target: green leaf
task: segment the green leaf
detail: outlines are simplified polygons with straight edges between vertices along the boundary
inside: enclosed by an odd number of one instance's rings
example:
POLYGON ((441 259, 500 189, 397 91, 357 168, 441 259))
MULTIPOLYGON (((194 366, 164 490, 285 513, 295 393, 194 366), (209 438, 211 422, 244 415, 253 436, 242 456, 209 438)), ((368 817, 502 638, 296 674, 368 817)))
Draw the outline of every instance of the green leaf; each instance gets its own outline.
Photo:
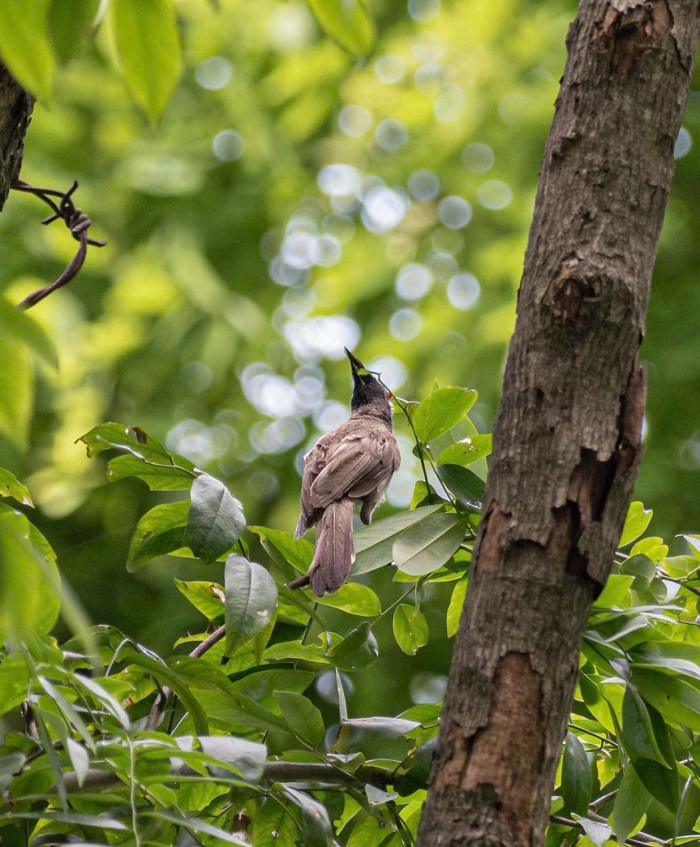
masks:
POLYGON ((260 537, 263 547, 277 565, 291 578, 295 573, 287 566, 292 565, 295 570, 303 573, 307 572, 313 558, 314 546, 305 538, 295 539, 291 533, 275 530, 260 526, 252 526, 248 528, 260 537))
POLYGON ((650 759, 640 759, 631 763, 641 782, 650 794, 673 814, 677 811, 680 798, 680 782, 678 772, 676 768, 671 769, 650 759))
POLYGON ((183 681, 178 674, 163 662, 132 647, 123 658, 130 663, 146 670, 160 682, 171 688, 177 695, 192 718, 198 735, 209 735, 207 717, 198 700, 192 695, 188 686, 183 681))
POLYGON ((0 716, 18 707, 27 698, 30 678, 25 658, 17 654, 12 654, 0 659, 0 716))
POLYGON ((308 0, 310 7, 320 26, 342 47, 352 55, 362 57, 369 53, 375 38, 375 26, 366 4, 363 0, 308 0))
POLYGON ((75 56, 86 41, 98 10, 99 0, 71 0, 67 3, 63 0, 50 0, 48 12, 48 20, 49 34, 55 51, 60 60, 64 62, 75 56))
POLYGON ((325 735, 325 727, 321 713, 317 707, 313 705, 307 697, 297 693, 286 691, 276 691, 275 695, 284 718, 294 733, 309 743, 315 748, 320 747, 325 735))
POLYGON ((668 552, 668 546, 664 544, 662 539, 658 537, 647 537, 636 542, 630 552, 631 558, 639 555, 643 555, 651 559, 654 563, 659 564, 666 556, 668 552))
POLYGON ((132 572, 154 558, 173 552, 183 547, 185 543, 185 529, 190 509, 190 501, 182 500, 157 506, 148 511, 139 521, 130 544, 127 560, 127 569, 132 572))
POLYGON ((372 664, 378 658, 378 647, 376 639, 371 631, 369 622, 364 621, 329 652, 329 657, 334 665, 342 670, 360 670, 372 664))
POLYGON ((425 575, 437 570, 449 560, 463 541, 468 524, 466 518, 450 513, 443 513, 430 516, 402 532, 393 545, 393 559, 397 567, 403 572, 414 575, 425 575))
POLYGON ((485 489, 485 484, 483 480, 470 470, 453 464, 446 464, 438 466, 438 475, 443 483, 447 488, 460 503, 472 511, 480 512, 485 489))
POLYGON ((34 542, 34 529, 26 517, 21 513, 5 507, 0 512, 0 621, 0 644, 11 638, 20 641, 32 636, 44 636, 50 632, 57 620, 59 611, 61 586, 59 574, 52 556, 47 556, 45 550, 34 542))
POLYGON ((225 830, 215 826, 199 818, 183 814, 180 810, 153 809, 142 812, 143 816, 162 820, 172 823, 188 831, 210 836, 225 843, 249 847, 249 842, 233 835, 225 830))
POLYGON ((217 583, 206 581, 183 581, 175 578, 176 586, 195 608, 203 614, 209 620, 213 620, 224 613, 224 588, 217 583))
POLYGON ((581 827, 590 842, 597 847, 602 847, 609 839, 612 833, 611 827, 605 823, 591 820, 585 817, 581 817, 574 815, 574 818, 581 827))
POLYGON ((143 106, 151 119, 156 120, 160 118, 181 74, 182 62, 175 9, 172 0, 111 0, 109 11, 118 59, 128 88, 133 98, 143 106))
POLYGON ((206 563, 211 563, 226 552, 240 537, 245 528, 245 519, 241 504, 237 499, 233 497, 223 483, 207 474, 200 474, 191 485, 191 505, 185 535, 185 543, 197 557, 206 563))
POLYGON ((22 483, 8 470, 4 468, 0 468, 0 497, 12 497, 19 503, 33 507, 33 504, 29 490, 26 485, 22 483))
POLYGON ((643 503, 639 501, 633 501, 629 507, 619 544, 619 547, 624 547, 641 536, 647 528, 653 515, 653 511, 645 509, 643 503))
MULTIPOLYGON (((13 340, 21 343, 31 348, 49 364, 54 368, 58 368, 58 356, 54 344, 40 324, 26 312, 16 307, 4 297, 0 295, 0 334, 8 340, 13 340)), ((4 0, 0 5, 0 20, 5 5, 4 0)))
POLYGON ((376 593, 366 586, 358 583, 345 583, 335 594, 328 594, 321 598, 314 598, 318 604, 339 609, 353 615, 367 617, 375 617, 381 613, 381 606, 380 601, 376 593))
POLYGON ((355 532, 353 537, 356 559, 351 570, 351 575, 357 575, 371 571, 392 562, 394 541, 408 528, 424 520, 441 509, 441 505, 430 505, 411 511, 407 511, 376 522, 355 532))
POLYGON ((295 847, 299 836, 299 831, 294 819, 283 803, 276 798, 268 797, 263 802, 253 820, 252 843, 257 847, 295 847))
POLYGON ((412 420, 418 439, 422 444, 426 444, 451 429, 464 418, 476 400, 478 395, 476 391, 458 387, 444 387, 438 389, 425 398, 415 410, 412 416, 412 420))
POLYGON ((401 603, 394 611, 393 620, 393 632, 397 643, 403 652, 409 655, 415 655, 417 651, 428 643, 429 637, 429 629, 427 621, 420 609, 415 606, 401 603))
POLYGON ((35 96, 42 99, 48 96, 52 86, 54 67, 54 57, 48 37, 46 22, 47 0, 1 0, 0 5, 0 56, 20 84, 35 96))
POLYGON ((233 554, 228 557, 225 567, 225 595, 226 655, 231 655, 241 646, 261 632, 270 622, 277 606, 278 596, 277 586, 267 570, 256 562, 250 562, 241 556, 233 554))
POLYGON ((447 638, 452 638, 458 631, 467 591, 468 581, 468 575, 465 574, 456 584, 453 589, 446 617, 447 638))
POLYGON ((171 464, 157 464, 145 461, 130 454, 114 457, 108 462, 106 475, 109 482, 115 482, 130 477, 135 477, 145 482, 149 489, 157 491, 189 490, 195 477, 192 463, 182 457, 178 457, 178 466, 171 464))
POLYGON ((287 797, 302 810, 302 836, 301 843, 306 847, 332 847, 333 839, 331 823, 324 805, 303 792, 285 785, 283 791, 287 797))
POLYGON ((567 814, 572 811, 584 816, 591 800, 593 786, 591 768, 586 752, 580 740, 572 732, 567 732, 562 766, 561 793, 564 800, 564 810, 567 814))
POLYGON ((629 606, 629 592, 634 581, 632 576, 614 574, 608 577, 604 589, 594 602, 594 609, 624 608, 625 606, 629 606))
POLYGON ((477 461, 489 455, 492 449, 492 434, 479 434, 463 440, 447 447, 439 456, 437 462, 438 465, 456 465, 464 467, 477 461))
POLYGON ((630 835, 637 830, 652 801, 652 797, 646 789, 633 767, 626 767, 614 802, 613 810, 610 820, 619 844, 623 844, 630 835))
MULTIPOLYGON (((225 735, 223 736, 198 736, 197 741, 205 754, 217 760, 223 767, 210 769, 213 774, 225 777, 230 775, 231 768, 246 781, 250 783, 257 783, 262 779, 267 756, 267 751, 265 745, 245 739, 225 735)), ((182 737, 177 739, 178 744, 182 743, 182 737)))
POLYGON ((4 435, 20 452, 25 452, 27 448, 32 406, 34 393, 31 363, 26 347, 8 337, 0 335, 0 360, 2 364, 0 375, 0 435, 4 435))
POLYGON ((379 716, 342 720, 337 741, 333 749, 340 753, 362 749, 372 751, 381 743, 395 739, 406 735, 419 727, 420 723, 411 720, 379 716))
POLYGON ((627 753, 632 761, 642 758, 649 758, 665 764, 664 758, 657 743, 652 726, 651 720, 646 705, 633 684, 628 682, 625 688, 622 711, 622 739, 627 753))
POLYGON ((695 731, 700 731, 700 683, 691 681, 681 675, 674 675, 649 667, 640 667, 635 664, 632 668, 632 676, 634 683, 646 702, 658 710, 666 721, 682 727, 686 726, 695 731))

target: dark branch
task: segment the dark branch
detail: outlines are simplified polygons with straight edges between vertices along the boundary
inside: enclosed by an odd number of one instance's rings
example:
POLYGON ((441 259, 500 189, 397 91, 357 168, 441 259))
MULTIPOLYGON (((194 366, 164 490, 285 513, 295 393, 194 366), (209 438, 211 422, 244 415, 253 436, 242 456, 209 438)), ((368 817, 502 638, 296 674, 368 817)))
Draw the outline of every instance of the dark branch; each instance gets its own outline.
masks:
POLYGON ((34 195, 47 204, 52 209, 52 214, 43 220, 42 224, 47 225, 57 220, 63 220, 75 240, 79 242, 78 250, 65 269, 53 283, 30 294, 19 304, 21 309, 27 309, 35 305, 54 291, 70 282, 78 273, 85 261, 88 245, 99 247, 105 246, 105 242, 90 238, 88 232, 93 221, 73 204, 72 195, 78 187, 78 182, 74 181, 69 189, 65 192, 33 186, 21 180, 16 180, 12 187, 15 190, 34 195))

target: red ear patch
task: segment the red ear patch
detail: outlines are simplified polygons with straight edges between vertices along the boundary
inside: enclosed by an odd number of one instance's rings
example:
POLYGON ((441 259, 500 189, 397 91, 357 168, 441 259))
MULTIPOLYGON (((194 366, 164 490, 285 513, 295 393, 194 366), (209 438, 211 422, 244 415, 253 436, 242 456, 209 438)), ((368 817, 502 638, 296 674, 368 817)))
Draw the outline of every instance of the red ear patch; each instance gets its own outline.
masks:
POLYGON ((393 394, 389 391, 387 391, 387 395, 389 399, 391 399, 393 398, 393 394))

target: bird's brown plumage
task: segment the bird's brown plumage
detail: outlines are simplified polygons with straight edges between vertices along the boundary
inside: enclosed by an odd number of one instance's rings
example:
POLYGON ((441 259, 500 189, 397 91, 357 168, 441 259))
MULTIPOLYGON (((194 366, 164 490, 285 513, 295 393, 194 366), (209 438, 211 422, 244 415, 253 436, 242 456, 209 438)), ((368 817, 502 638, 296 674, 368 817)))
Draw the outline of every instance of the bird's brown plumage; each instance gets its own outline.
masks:
POLYGON ((349 353, 355 385, 352 403, 353 412, 350 419, 322 437, 306 456, 301 495, 301 514, 294 537, 299 538, 313 525, 318 524, 315 554, 307 577, 297 581, 292 585, 307 584, 309 580, 317 596, 337 590, 345 581, 354 560, 352 540, 352 519, 354 503, 362 502, 360 518, 367 525, 393 474, 400 466, 400 453, 393 431, 389 398, 380 383, 349 353))

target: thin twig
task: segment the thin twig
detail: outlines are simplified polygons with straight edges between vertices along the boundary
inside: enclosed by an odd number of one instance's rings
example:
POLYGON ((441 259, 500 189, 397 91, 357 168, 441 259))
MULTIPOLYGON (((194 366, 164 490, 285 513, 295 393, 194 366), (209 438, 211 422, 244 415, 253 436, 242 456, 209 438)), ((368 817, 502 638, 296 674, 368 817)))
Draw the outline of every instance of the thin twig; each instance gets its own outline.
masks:
MULTIPOLYGON (((664 847, 672 842, 642 832, 638 832, 633 836, 626 839, 624 843, 638 847, 648 847, 650 844, 664 847)), ((557 815, 550 815, 551 822, 575 828, 583 829, 580 821, 575 820, 557 815)), ((597 815, 586 815, 587 818, 598 823, 608 823, 605 819, 597 815)), ((618 841, 614 833, 610 833, 609 840, 618 841)))
POLYGON ((23 309, 27 309, 35 305, 54 291, 70 282, 82 268, 86 257, 88 245, 99 247, 105 246, 105 242, 89 237, 89 228, 92 223, 90 218, 74 205, 72 195, 78 187, 78 182, 74 181, 69 189, 64 192, 33 186, 22 180, 16 180, 12 187, 15 190, 31 194, 39 198, 51 208, 52 214, 43 220, 42 224, 47 225, 57 220, 63 220, 75 240, 79 242, 78 250, 65 269, 54 282, 28 295, 18 306, 23 309))

